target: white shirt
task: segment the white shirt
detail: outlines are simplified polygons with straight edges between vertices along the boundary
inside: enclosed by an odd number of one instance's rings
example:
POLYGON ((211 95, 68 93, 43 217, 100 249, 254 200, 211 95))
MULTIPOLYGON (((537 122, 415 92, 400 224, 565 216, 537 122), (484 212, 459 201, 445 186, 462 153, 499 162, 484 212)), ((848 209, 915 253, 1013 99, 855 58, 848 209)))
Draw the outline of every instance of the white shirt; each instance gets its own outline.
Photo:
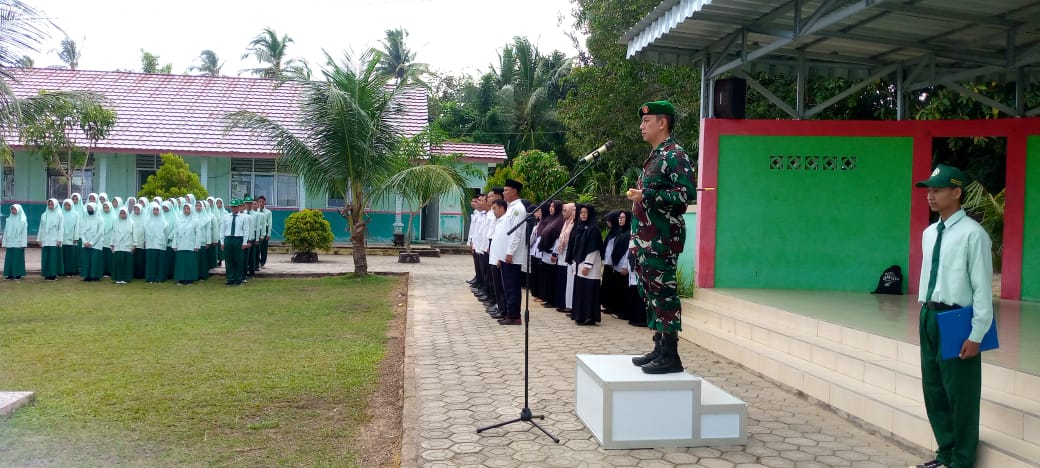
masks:
POLYGON ((506 219, 506 214, 502 217, 494 220, 493 228, 489 251, 489 265, 497 265, 499 261, 504 262, 508 252, 509 238, 507 232, 510 227, 506 219))
POLYGON ((246 240, 248 240, 247 233, 252 232, 252 226, 250 225, 251 217, 242 213, 237 213, 237 218, 234 218, 235 213, 229 213, 224 216, 224 221, 222 224, 222 230, 221 237, 235 236, 242 237, 246 240), (232 222, 234 219, 234 232, 232 232, 232 222))
MULTIPOLYGON (((506 254, 512 256, 512 264, 521 265, 526 271, 528 253, 528 249, 524 240, 526 236, 526 226, 522 226, 508 235, 508 244, 506 254)), ((508 226, 506 232, 517 224, 523 221, 527 214, 526 209, 519 198, 508 204, 508 209, 503 219, 508 226)))
MULTIPOLYGON (((964 210, 959 210, 944 221, 945 227, 940 246, 939 268, 931 301, 964 307, 973 306, 972 330, 969 336, 970 341, 980 342, 991 325, 993 316, 992 279, 993 275, 991 241, 986 231, 973 219, 967 216, 964 210)), ((926 228, 922 236, 922 264, 919 288, 919 303, 926 303, 928 285, 931 273, 932 255, 938 231, 936 223, 926 228)))

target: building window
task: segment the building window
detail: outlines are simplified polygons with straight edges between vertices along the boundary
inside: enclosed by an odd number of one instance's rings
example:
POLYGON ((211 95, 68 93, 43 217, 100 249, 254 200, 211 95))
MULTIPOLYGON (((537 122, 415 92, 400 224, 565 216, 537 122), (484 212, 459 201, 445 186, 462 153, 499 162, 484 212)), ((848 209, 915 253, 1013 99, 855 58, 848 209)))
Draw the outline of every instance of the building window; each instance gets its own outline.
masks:
POLYGON ((3 176, 1 181, 0 179, 0 199, 7 200, 14 199, 15 177, 15 170, 13 165, 3 165, 2 168, 3 176))
POLYGON ((136 159, 137 187, 137 191, 141 190, 147 181, 148 177, 156 173, 157 169, 161 166, 162 162, 158 154, 137 154, 136 159))
POLYGON ((69 192, 68 183, 68 179, 57 170, 48 170, 47 187, 47 192, 48 198, 54 198, 60 200, 70 197, 72 193, 80 193, 82 196, 93 191, 93 172, 92 168, 81 170, 75 170, 72 175, 72 180, 71 193, 69 192))
POLYGON ((274 159, 231 158, 231 198, 257 197, 261 195, 265 196, 268 206, 297 208, 298 204, 298 181, 296 176, 286 173, 277 166, 274 159))

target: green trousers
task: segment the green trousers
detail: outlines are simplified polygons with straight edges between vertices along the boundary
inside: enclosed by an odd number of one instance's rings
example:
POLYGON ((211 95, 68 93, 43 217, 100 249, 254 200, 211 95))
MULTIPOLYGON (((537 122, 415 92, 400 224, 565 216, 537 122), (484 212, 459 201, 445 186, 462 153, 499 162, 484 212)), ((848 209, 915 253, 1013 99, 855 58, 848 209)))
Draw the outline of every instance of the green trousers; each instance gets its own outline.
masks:
POLYGON ((226 276, 226 280, 228 284, 232 284, 241 283, 244 278, 245 273, 244 256, 245 251, 241 248, 243 240, 241 236, 228 236, 224 238, 224 248, 226 276))
POLYGON ((981 385, 981 354, 966 360, 957 358, 942 360, 939 333, 936 316, 938 312, 922 307, 920 314, 921 367, 923 392, 928 418, 938 445, 936 460, 951 468, 969 468, 974 467, 979 436, 981 385))

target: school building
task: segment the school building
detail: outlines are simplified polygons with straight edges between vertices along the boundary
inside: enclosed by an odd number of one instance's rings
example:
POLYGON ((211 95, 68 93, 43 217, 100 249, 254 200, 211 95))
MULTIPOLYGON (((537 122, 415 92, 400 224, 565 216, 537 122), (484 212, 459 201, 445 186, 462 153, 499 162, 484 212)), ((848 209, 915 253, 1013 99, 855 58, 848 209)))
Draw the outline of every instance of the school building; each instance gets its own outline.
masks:
MULTIPOLYGON (((269 144, 244 130, 225 132, 225 114, 243 109, 266 115, 290 128, 298 127, 297 110, 306 86, 297 82, 277 82, 265 79, 51 69, 26 69, 15 71, 16 81, 9 81, 16 96, 32 96, 43 90, 91 91, 104 95, 117 115, 117 122, 109 137, 92 148, 85 169, 74 172, 73 191, 85 196, 92 191, 121 197, 134 196, 161 163, 159 154, 173 153, 183 157, 211 196, 225 199, 265 195, 274 214, 273 239, 281 240, 285 217, 298 210, 307 208, 324 210, 338 243, 350 241, 344 217, 338 212, 345 202, 321 193, 309 193, 300 179, 277 165, 277 154, 269 144)), ((29 232, 33 236, 48 198, 66 199, 66 181, 57 169, 49 168, 43 160, 12 138, 13 163, 0 166, 0 204, 22 203, 29 220, 29 232)), ((463 242, 466 223, 465 209, 456 197, 445 197, 419 211, 413 230, 413 241, 456 243, 463 242)), ((467 180, 467 187, 478 190, 484 186, 488 172, 507 157, 503 146, 489 144, 445 143, 430 149, 435 154, 459 154, 459 163, 475 166, 481 175, 467 180)), ((420 88, 400 89, 394 100, 401 110, 389 119, 402 136, 412 137, 427 128, 429 121, 428 93, 420 88)), ((395 221, 399 218, 407 232, 409 202, 390 199, 369 207, 368 243, 392 243, 395 221)))

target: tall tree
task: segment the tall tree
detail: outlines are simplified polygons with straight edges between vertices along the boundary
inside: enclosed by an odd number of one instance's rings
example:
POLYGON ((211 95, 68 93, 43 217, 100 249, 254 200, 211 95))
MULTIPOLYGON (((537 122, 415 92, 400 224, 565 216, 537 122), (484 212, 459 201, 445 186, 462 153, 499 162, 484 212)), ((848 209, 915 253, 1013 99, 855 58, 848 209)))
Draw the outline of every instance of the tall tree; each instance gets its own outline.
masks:
POLYGON ((308 62, 300 58, 287 58, 286 52, 288 45, 295 41, 287 35, 280 36, 268 26, 248 44, 247 51, 241 56, 242 60, 253 56, 263 66, 256 68, 241 70, 240 73, 247 72, 256 76, 269 79, 284 80, 294 79, 307 81, 311 73, 308 62))
POLYGON ((208 49, 202 51, 197 59, 196 58, 198 65, 194 65, 188 68, 188 72, 198 72, 204 75, 215 76, 220 76, 223 63, 219 59, 216 53, 208 49))
POLYGON ((399 88, 387 88, 388 78, 377 71, 380 56, 371 50, 354 60, 348 55, 339 63, 326 54, 327 64, 322 71, 325 82, 306 82, 296 133, 290 128, 263 115, 248 111, 237 111, 227 115, 228 129, 245 128, 267 140, 280 155, 278 163, 298 175, 310 192, 346 200, 346 206, 339 212, 346 218, 353 249, 353 257, 356 275, 366 275, 368 270, 366 249, 367 219, 365 211, 376 195, 370 187, 379 187, 396 172, 395 153, 400 139, 387 119, 398 109, 390 102, 399 88))
POLYGON ((61 41, 57 54, 60 60, 71 70, 76 70, 79 65, 79 61, 82 55, 82 51, 76 42, 67 36, 61 41))
POLYGON ((386 38, 381 43, 383 48, 378 70, 381 73, 394 79, 398 85, 416 84, 428 89, 429 85, 424 78, 430 74, 428 64, 415 62, 416 52, 409 49, 405 43, 408 33, 404 28, 385 30, 386 38))
POLYGON ((159 56, 148 52, 141 48, 141 57, 142 71, 143 73, 160 74, 168 74, 172 73, 172 62, 159 67, 159 56))
POLYGON ((31 57, 27 55, 23 55, 23 57, 14 65, 20 68, 34 68, 34 61, 31 57))

